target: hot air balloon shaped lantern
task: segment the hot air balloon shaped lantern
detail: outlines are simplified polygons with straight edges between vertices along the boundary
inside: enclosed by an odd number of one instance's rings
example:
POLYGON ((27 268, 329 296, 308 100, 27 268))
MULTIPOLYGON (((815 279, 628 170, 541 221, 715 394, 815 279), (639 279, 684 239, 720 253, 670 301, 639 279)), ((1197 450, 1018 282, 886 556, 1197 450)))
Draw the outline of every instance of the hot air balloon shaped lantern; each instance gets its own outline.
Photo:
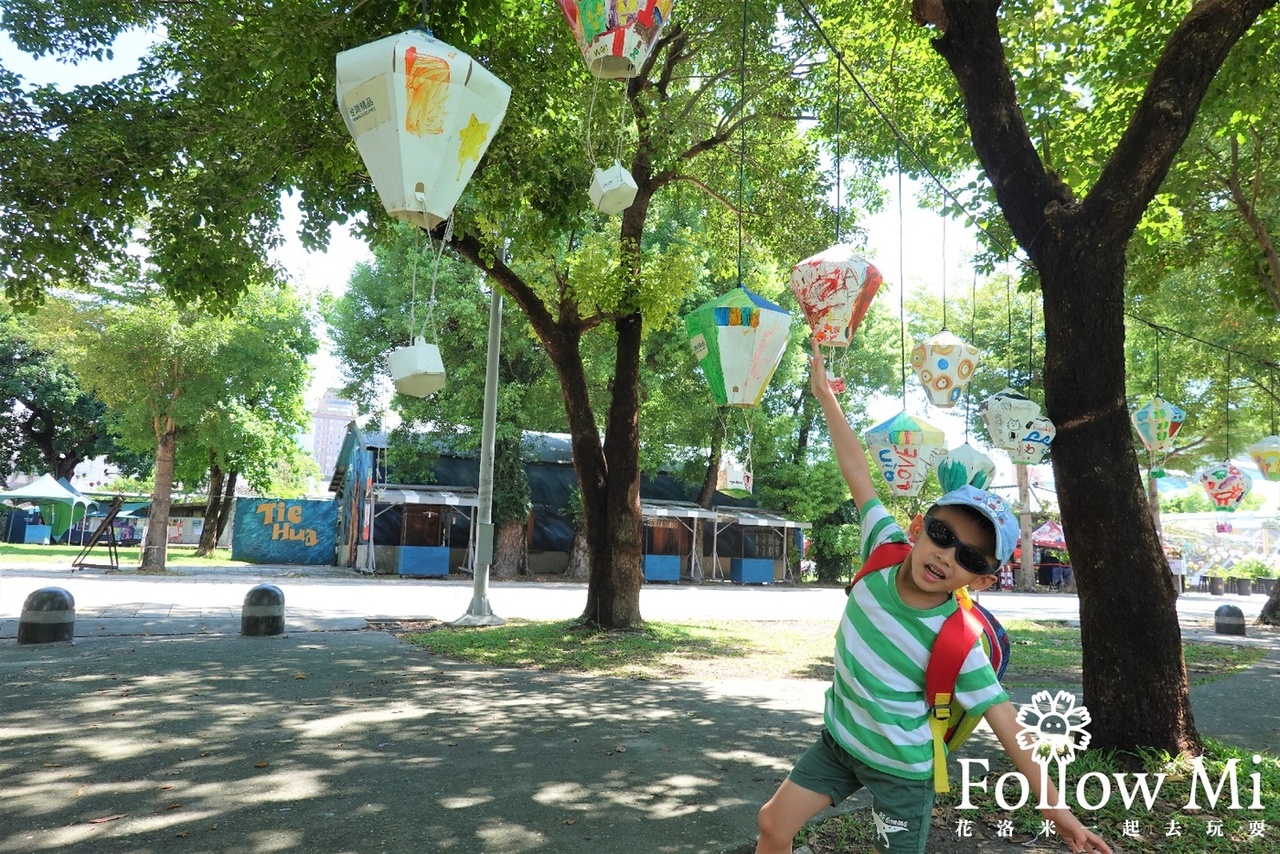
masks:
POLYGON ((847 245, 839 244, 799 262, 792 268, 791 287, 818 344, 831 347, 848 347, 882 283, 882 276, 876 267, 858 255, 847 245))
POLYGON ((671 0, 561 0, 560 5, 591 73, 601 79, 628 79, 638 74, 659 38, 672 6, 671 0))
POLYGON ((941 408, 950 408, 959 401, 978 364, 979 350, 945 329, 915 346, 911 354, 911 364, 922 384, 931 403, 941 408))
POLYGON ((930 469, 945 453, 945 436, 942 430, 917 417, 903 411, 881 424, 866 431, 864 440, 872 456, 894 495, 908 497, 918 494, 930 469))
POLYGON ((788 344, 791 316, 787 311, 743 287, 737 287, 729 293, 707 302, 685 317, 685 325, 695 355, 711 388, 713 397, 719 406, 754 406, 758 404, 788 344))
POLYGON ((1015 464, 1028 465, 1041 462, 1056 434, 1056 429, 1050 420, 1042 415, 1039 405, 1014 389, 1008 388, 985 399, 980 406, 980 412, 994 446, 1007 451, 1015 464))
POLYGON ((982 489, 992 482, 995 471, 995 464, 990 458, 967 442, 949 451, 937 466, 937 477, 944 493, 953 491, 967 485, 982 489))
POLYGON ((448 218, 503 120, 510 97, 510 87, 464 53, 432 37, 427 31, 415 29, 342 52, 337 57, 337 100, 348 128, 387 212, 396 219, 432 229, 448 218))
POLYGON ((1151 463, 1151 476, 1156 478, 1164 476, 1163 463, 1174 446, 1174 438, 1181 428, 1186 418, 1186 412, 1179 407, 1155 395, 1131 412, 1131 420, 1141 440, 1148 451, 1151 463))
POLYGON ((1215 509, 1230 512, 1238 507, 1250 491, 1252 484, 1251 479, 1238 468, 1227 461, 1202 468, 1197 474, 1199 480, 1206 493, 1214 503, 1215 509))
POLYGON ((1249 446, 1247 450, 1257 466, 1264 480, 1269 481, 1280 481, 1280 435, 1270 435, 1249 446))

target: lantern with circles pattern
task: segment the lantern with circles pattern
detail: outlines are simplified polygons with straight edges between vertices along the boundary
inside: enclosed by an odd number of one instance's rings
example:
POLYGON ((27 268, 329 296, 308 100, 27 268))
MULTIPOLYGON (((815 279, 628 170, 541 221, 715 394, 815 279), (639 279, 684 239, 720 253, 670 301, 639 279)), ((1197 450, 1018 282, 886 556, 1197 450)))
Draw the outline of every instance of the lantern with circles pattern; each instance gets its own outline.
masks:
POLYGON ((950 408, 959 401, 978 364, 979 350, 946 329, 915 346, 911 354, 911 365, 919 378, 932 404, 941 408, 950 408))

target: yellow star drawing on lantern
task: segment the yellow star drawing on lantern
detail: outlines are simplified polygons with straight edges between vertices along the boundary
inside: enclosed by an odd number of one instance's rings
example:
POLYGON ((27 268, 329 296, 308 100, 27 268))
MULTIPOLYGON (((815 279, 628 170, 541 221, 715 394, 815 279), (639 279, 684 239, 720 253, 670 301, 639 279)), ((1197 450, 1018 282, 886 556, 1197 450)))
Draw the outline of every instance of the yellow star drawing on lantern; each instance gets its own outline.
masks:
POLYGON ((461 145, 458 155, 459 163, 459 168, 457 180, 461 180, 461 174, 466 159, 479 160, 481 152, 490 132, 490 124, 478 121, 477 117, 473 112, 466 127, 460 131, 461 145))

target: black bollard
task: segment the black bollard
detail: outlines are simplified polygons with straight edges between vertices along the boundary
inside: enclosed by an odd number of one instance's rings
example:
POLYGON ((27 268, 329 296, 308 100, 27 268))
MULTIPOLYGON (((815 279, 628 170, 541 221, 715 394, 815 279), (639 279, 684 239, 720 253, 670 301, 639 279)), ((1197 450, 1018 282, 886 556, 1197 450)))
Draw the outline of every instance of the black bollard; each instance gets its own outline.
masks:
POLYGON ((17 644, 22 645, 73 641, 75 616, 74 599, 67 590, 56 587, 45 587, 37 590, 30 594, 24 602, 18 629, 17 644))
POLYGON ((241 632, 242 636, 271 636, 284 634, 284 594, 279 587, 269 584, 261 584, 251 589, 245 596, 242 612, 241 632))
POLYGON ((1239 607, 1232 605, 1224 605, 1215 610, 1215 632, 1219 634, 1245 636, 1246 632, 1243 613, 1239 607))

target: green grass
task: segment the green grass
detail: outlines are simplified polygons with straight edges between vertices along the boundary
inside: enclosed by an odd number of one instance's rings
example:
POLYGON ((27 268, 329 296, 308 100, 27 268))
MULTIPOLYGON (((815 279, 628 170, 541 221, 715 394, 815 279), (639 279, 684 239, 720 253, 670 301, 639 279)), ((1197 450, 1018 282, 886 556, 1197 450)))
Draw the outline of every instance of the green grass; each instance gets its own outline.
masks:
MULTIPOLYGON (((1011 686, 1037 684, 1049 680, 1080 682, 1082 651, 1079 629, 1061 623, 1012 620, 1004 623, 1011 640, 1010 666, 1002 683, 1011 686)), ((1222 678, 1253 664, 1264 655, 1264 650, 1256 647, 1246 647, 1216 643, 1184 642, 1184 657, 1190 681, 1195 684, 1222 678)))
MULTIPOLYGON (((72 545, 0 544, 0 566, 35 566, 47 564, 69 565, 80 554, 81 546, 72 545)), ((195 557, 195 546, 169 545, 166 564, 170 566, 201 566, 224 565, 243 566, 245 562, 231 560, 229 549, 217 549, 209 557, 195 557)), ((117 548, 121 570, 136 568, 140 564, 141 548, 136 546, 117 548)), ((94 563, 106 563, 106 548, 100 545, 94 548, 87 560, 94 563)))
MULTIPOLYGON (((1280 760, 1275 753, 1256 754, 1207 738, 1202 760, 1210 791, 1216 788, 1228 762, 1235 758, 1240 810, 1231 808, 1230 785, 1224 785, 1215 805, 1210 807, 1203 780, 1195 793, 1200 809, 1188 810, 1195 777, 1191 760, 1152 754, 1136 758, 1087 750, 1067 766, 1066 803, 1085 825, 1095 830, 1113 849, 1132 854, 1225 854, 1277 851, 1276 836, 1280 833, 1280 760), (1153 790, 1157 773, 1167 775, 1149 811, 1140 797, 1126 809, 1113 775, 1122 774, 1127 787, 1134 788, 1134 771, 1149 773, 1153 790), (1101 784, 1092 776, 1082 790, 1086 801, 1098 809, 1084 809, 1078 798, 1078 781, 1092 771, 1108 777, 1112 795, 1103 801, 1101 784), (1252 809, 1254 772, 1259 774, 1260 809, 1252 809)), ((973 838, 1003 839, 1012 845, 1026 843, 1042 833, 1043 818, 1032 802, 1010 812, 995 800, 996 781, 1013 766, 1002 753, 990 763, 986 794, 972 786, 968 808, 959 809, 962 800, 958 781, 953 781, 953 792, 939 796, 933 815, 931 840, 955 840, 962 821, 972 822, 973 838)), ((872 822, 860 811, 835 817, 803 830, 799 838, 816 854, 871 850, 872 822)), ((1006 789, 1008 800, 1017 801, 1019 787, 1011 781, 1006 789)), ((1066 850, 1058 839, 1049 839, 1052 850, 1066 850)), ((942 850, 961 850, 944 846, 942 850)))
MULTIPOLYGON (((503 626, 478 629, 455 629, 436 622, 412 626, 405 636, 413 643, 436 655, 493 666, 584 673, 632 678, 728 679, 733 678, 777 679, 794 678, 830 680, 834 626, 824 621, 769 622, 705 621, 686 623, 648 622, 641 631, 601 632, 573 621, 541 622, 514 620, 503 626)), ((1010 667, 1003 681, 1010 686, 1079 683, 1082 657, 1078 629, 1059 623, 1012 621, 1007 626, 1013 641, 1010 667)), ((1220 678, 1256 662, 1263 654, 1262 649, 1195 642, 1183 645, 1189 673, 1194 682, 1204 676, 1220 678)))

